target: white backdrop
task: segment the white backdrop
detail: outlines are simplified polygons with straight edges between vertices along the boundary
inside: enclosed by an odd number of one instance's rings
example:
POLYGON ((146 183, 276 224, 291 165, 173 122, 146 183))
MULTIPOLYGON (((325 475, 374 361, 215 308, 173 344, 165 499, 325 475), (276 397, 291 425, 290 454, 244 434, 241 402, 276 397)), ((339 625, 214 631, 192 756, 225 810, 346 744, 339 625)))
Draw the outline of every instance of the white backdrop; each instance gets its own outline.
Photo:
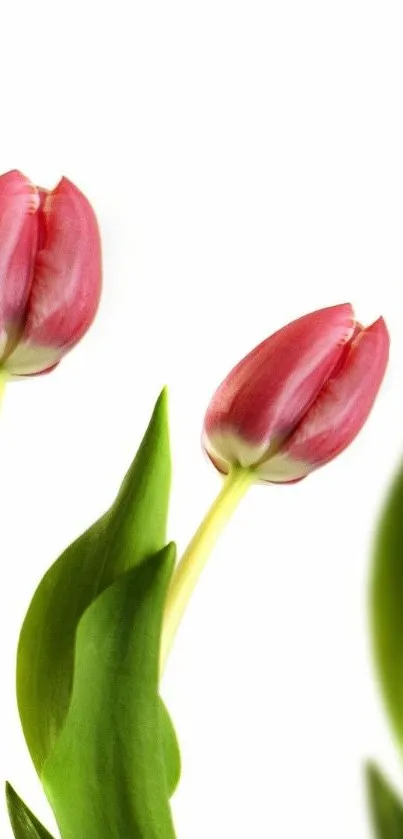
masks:
MULTIPOLYGON (((2 5, 0 170, 19 167, 40 184, 51 187, 63 172, 86 192, 96 208, 103 234, 105 291, 98 319, 82 345, 49 377, 9 386, 0 420, 0 491, 1 527, 0 648, 1 665, 0 780, 7 778, 51 829, 53 822, 20 733, 14 694, 14 662, 18 631, 35 585, 61 549, 108 506, 136 449, 161 386, 169 384, 174 472, 170 533, 182 550, 219 486, 219 479, 199 450, 200 428, 209 397, 225 373, 248 349, 285 322, 312 309, 350 299, 364 323, 384 313, 392 335, 392 355, 388 375, 370 421, 353 446, 334 463, 292 488, 254 488, 216 550, 186 616, 164 682, 164 696, 175 721, 182 748, 184 774, 173 804, 178 839, 309 836, 313 839, 369 838, 360 767, 365 756, 375 756, 403 791, 403 767, 396 756, 373 678, 367 634, 366 590, 373 519, 403 446, 403 119, 402 115, 403 9, 399 0, 342 0, 335 2, 284 0, 169 0, 29 2, 10 0, 2 5)), ((0 835, 11 838, 4 804, 0 811, 0 835)))

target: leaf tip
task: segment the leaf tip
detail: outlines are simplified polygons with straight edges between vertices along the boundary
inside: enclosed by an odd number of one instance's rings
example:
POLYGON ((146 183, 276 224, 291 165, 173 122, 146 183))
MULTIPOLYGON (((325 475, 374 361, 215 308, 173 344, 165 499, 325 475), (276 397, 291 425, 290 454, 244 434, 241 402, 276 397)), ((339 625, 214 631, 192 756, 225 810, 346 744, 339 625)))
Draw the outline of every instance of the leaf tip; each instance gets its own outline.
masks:
POLYGON ((169 399, 168 387, 165 385, 162 389, 156 401, 152 416, 152 420, 155 418, 160 418, 166 421, 168 417, 169 399))

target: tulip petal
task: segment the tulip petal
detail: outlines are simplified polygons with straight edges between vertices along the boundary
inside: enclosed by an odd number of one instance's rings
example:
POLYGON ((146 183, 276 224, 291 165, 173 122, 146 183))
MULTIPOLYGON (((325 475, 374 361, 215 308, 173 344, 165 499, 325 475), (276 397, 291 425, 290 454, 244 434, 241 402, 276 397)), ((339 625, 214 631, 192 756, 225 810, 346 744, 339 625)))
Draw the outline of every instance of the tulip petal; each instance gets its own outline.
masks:
POLYGON ((22 173, 14 170, 0 176, 0 358, 7 352, 11 345, 17 341, 21 330, 32 282, 35 253, 37 244, 38 226, 37 211, 40 201, 37 189, 22 173))
POLYGON ((355 328, 355 321, 351 304, 343 304, 316 311, 292 322, 261 343, 234 368, 218 389, 207 411, 204 429, 204 445, 214 459, 218 456, 230 463, 238 462, 244 465, 251 465, 257 462, 271 446, 275 446, 290 433, 311 405, 342 356, 346 343, 350 340, 355 328))
MULTIPOLYGON (((330 377, 312 406, 288 440, 282 445, 280 457, 309 467, 308 471, 324 464, 335 457, 351 443, 361 429, 370 412, 376 397, 386 369, 389 351, 389 336, 384 319, 380 318, 369 327, 359 331, 351 342, 345 355, 344 362, 338 369, 336 375, 330 377)), ((271 463, 267 462, 267 471, 276 466, 274 457, 271 463)))
POLYGON ((306 477, 313 469, 312 465, 302 460, 294 460, 289 453, 281 451, 257 467, 256 472, 257 479, 264 482, 276 484, 283 483, 285 484, 294 483, 306 477))
POLYGON ((206 432, 203 435, 202 443, 208 455, 219 471, 223 473, 228 473, 231 465, 236 464, 247 468, 263 459, 267 451, 267 447, 266 443, 259 445, 246 441, 241 437, 232 431, 223 429, 216 431, 208 436, 206 432))
POLYGON ((29 376, 47 372, 58 364, 64 352, 57 348, 45 346, 31 346, 27 343, 20 343, 14 351, 4 362, 3 366, 7 371, 10 376, 29 376))
MULTIPOLYGON (((31 346, 52 347, 59 350, 59 358, 79 340, 87 330, 95 315, 99 302, 101 287, 101 259, 99 230, 93 209, 83 194, 67 178, 63 178, 56 188, 44 197, 42 210, 43 214, 42 237, 43 248, 38 254, 22 342, 31 346)), ((18 358, 13 358, 10 363, 18 365, 18 358)))

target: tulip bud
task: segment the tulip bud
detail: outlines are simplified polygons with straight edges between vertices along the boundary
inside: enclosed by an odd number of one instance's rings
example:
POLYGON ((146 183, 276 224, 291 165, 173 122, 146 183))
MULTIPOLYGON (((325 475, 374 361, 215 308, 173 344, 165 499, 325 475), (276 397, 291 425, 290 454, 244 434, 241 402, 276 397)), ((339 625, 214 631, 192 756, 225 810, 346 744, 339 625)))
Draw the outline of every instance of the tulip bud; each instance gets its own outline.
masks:
POLYGON ((9 375, 26 375, 43 372, 57 365, 65 353, 77 343, 89 327, 95 315, 99 301, 101 286, 101 261, 100 238, 95 215, 89 202, 77 188, 64 177, 52 192, 34 186, 17 170, 0 176, 0 367, 9 375))
POLYGON ((365 329, 355 321, 353 310, 349 303, 316 311, 292 322, 275 333, 250 352, 230 373, 217 390, 208 408, 204 424, 203 443, 207 453, 220 472, 227 473, 233 464, 253 468, 258 479, 274 483, 285 483, 299 480, 343 451, 353 440, 367 419, 381 384, 387 365, 389 346, 389 335, 382 317, 365 329))

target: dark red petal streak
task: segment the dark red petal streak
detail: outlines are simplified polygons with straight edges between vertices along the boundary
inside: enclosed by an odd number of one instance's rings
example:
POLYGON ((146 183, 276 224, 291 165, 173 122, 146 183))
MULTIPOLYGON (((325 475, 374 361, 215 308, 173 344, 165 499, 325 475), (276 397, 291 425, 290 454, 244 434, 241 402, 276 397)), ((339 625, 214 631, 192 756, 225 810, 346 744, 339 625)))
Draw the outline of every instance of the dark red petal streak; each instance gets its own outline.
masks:
POLYGON ((208 437, 211 433, 229 431, 251 443, 269 443, 274 438, 288 434, 299 421, 310 406, 340 359, 346 344, 354 332, 355 322, 351 304, 342 304, 313 312, 290 323, 265 340, 242 360, 231 372, 217 390, 207 411, 205 422, 205 432, 208 437))
POLYGON ((376 397, 386 369, 389 352, 389 335, 383 318, 379 318, 373 325, 358 332, 349 346, 341 366, 325 385, 314 403, 292 435, 282 447, 282 452, 288 454, 293 460, 302 461, 318 466, 327 462, 344 450, 354 439, 367 419, 376 397))
POLYGON ((23 341, 32 344, 51 346, 67 350, 81 338, 93 320, 98 306, 101 288, 101 257, 99 232, 95 215, 90 204, 83 194, 67 179, 63 178, 55 189, 48 194, 41 190, 40 229, 40 242, 43 246, 38 255, 23 337, 23 341))

